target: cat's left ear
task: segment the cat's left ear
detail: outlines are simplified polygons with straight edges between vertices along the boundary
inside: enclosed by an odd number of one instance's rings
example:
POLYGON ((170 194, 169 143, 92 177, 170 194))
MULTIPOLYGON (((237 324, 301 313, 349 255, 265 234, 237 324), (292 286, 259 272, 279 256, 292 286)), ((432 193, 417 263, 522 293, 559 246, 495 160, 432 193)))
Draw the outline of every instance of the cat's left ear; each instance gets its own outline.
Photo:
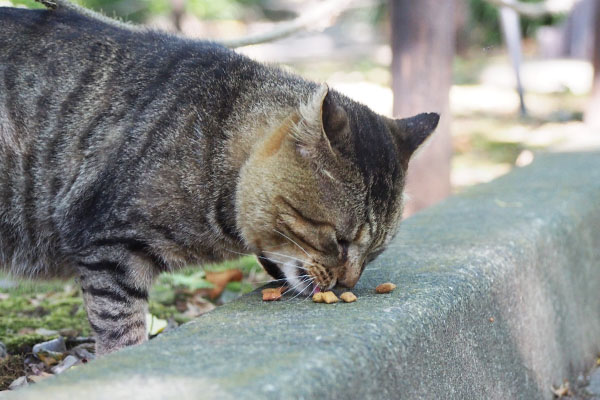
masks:
POLYGON ((334 149, 342 151, 348 143, 350 136, 350 129, 348 116, 345 110, 335 102, 327 84, 321 84, 313 93, 308 102, 301 105, 299 110, 300 120, 295 129, 294 135, 300 146, 301 154, 315 156, 324 152, 335 154, 334 149))
POLYGON ((412 117, 402 119, 390 120, 390 127, 393 133, 399 141, 398 146, 401 153, 408 159, 430 136, 437 127, 440 117, 438 113, 423 113, 412 117))

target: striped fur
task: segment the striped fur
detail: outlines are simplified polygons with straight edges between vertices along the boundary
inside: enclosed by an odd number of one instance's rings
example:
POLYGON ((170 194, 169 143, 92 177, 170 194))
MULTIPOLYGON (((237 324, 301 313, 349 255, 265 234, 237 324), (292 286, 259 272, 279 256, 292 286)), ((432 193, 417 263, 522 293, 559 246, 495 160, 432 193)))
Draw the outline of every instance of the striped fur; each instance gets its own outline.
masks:
POLYGON ((301 292, 340 283, 353 286, 368 259, 385 245, 395 230, 401 211, 401 195, 408 158, 438 124, 436 114, 426 114, 402 122, 389 120, 325 87, 271 67, 261 65, 218 45, 109 22, 74 8, 62 7, 52 11, 0 8, 0 265, 16 276, 35 278, 78 276, 91 325, 98 337, 98 352, 104 354, 145 340, 144 318, 148 293, 155 275, 193 263, 219 261, 247 251, 257 253, 270 274, 286 277, 301 292))

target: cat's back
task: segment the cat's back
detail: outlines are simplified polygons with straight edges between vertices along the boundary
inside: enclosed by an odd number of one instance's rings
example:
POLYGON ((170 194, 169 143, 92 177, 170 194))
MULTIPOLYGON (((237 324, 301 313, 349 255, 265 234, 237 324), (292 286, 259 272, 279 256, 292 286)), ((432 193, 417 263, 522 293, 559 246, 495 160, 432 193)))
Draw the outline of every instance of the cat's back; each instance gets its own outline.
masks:
MULTIPOLYGON (((118 183, 138 181, 144 165, 153 163, 143 154, 152 154, 151 149, 176 141, 164 136, 180 133, 187 122, 195 120, 200 110, 209 109, 202 104, 216 104, 209 94, 218 95, 217 87, 228 83, 214 76, 227 77, 239 58, 236 54, 215 44, 188 40, 170 35, 99 19, 70 10, 34 10, 0 7, 0 269, 7 267, 19 275, 61 275, 54 267, 59 258, 61 213, 98 188, 107 193, 118 193, 124 198, 136 188, 118 183)), ((97 214, 88 218, 100 218, 97 214)))

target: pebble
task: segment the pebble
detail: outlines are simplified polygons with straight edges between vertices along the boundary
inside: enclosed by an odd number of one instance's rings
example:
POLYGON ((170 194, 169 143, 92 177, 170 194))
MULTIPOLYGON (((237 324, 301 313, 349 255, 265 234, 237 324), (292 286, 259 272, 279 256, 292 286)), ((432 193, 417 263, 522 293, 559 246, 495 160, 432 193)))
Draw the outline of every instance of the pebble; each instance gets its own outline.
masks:
POLYGON ((59 363, 64 357, 67 350, 63 337, 59 337, 59 338, 49 341, 36 344, 33 348, 33 354, 42 361, 48 366, 51 366, 59 363))
POLYGON ((50 369, 55 374, 59 374, 79 363, 80 361, 78 358, 72 355, 68 355, 61 363, 50 369))
POLYGON ((95 359, 95 354, 90 352, 87 345, 80 345, 72 349, 71 348, 71 353, 83 361, 87 361, 95 359))
POLYGON ((35 330, 35 332, 36 334, 44 336, 51 336, 58 335, 59 332, 55 330, 51 330, 44 328, 39 328, 35 330))
POLYGON ((74 338, 79 334, 79 331, 75 329, 70 329, 66 328, 58 331, 60 335, 65 337, 74 338))
POLYGON ((589 383, 586 389, 586 391, 590 394, 594 396, 600 396, 600 368, 596 368, 592 374, 590 376, 589 383))
POLYGON ((29 384, 26 376, 21 376, 13 381, 9 386, 8 389, 11 390, 16 390, 26 386, 29 384))
POLYGON ((34 383, 38 383, 38 382, 51 376, 54 376, 51 374, 46 372, 42 372, 38 375, 30 375, 27 377, 29 381, 33 382, 34 383))
POLYGON ((65 342, 63 338, 59 336, 59 338, 37 344, 33 346, 33 353, 37 355, 41 351, 52 352, 63 353, 67 351, 65 342))

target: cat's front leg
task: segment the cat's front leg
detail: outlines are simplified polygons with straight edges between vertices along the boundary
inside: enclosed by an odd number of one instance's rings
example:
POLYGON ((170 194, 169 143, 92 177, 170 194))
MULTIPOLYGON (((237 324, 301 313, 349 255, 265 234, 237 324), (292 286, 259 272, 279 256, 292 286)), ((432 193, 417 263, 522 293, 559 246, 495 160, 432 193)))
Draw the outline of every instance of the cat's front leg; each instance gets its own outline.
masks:
POLYGON ((92 329, 96 335, 96 353, 100 355, 106 354, 127 346, 138 344, 147 340, 146 321, 148 291, 152 283, 152 279, 144 275, 152 275, 141 271, 147 267, 128 260, 89 257, 78 262, 80 275, 80 282, 88 318, 92 329))

